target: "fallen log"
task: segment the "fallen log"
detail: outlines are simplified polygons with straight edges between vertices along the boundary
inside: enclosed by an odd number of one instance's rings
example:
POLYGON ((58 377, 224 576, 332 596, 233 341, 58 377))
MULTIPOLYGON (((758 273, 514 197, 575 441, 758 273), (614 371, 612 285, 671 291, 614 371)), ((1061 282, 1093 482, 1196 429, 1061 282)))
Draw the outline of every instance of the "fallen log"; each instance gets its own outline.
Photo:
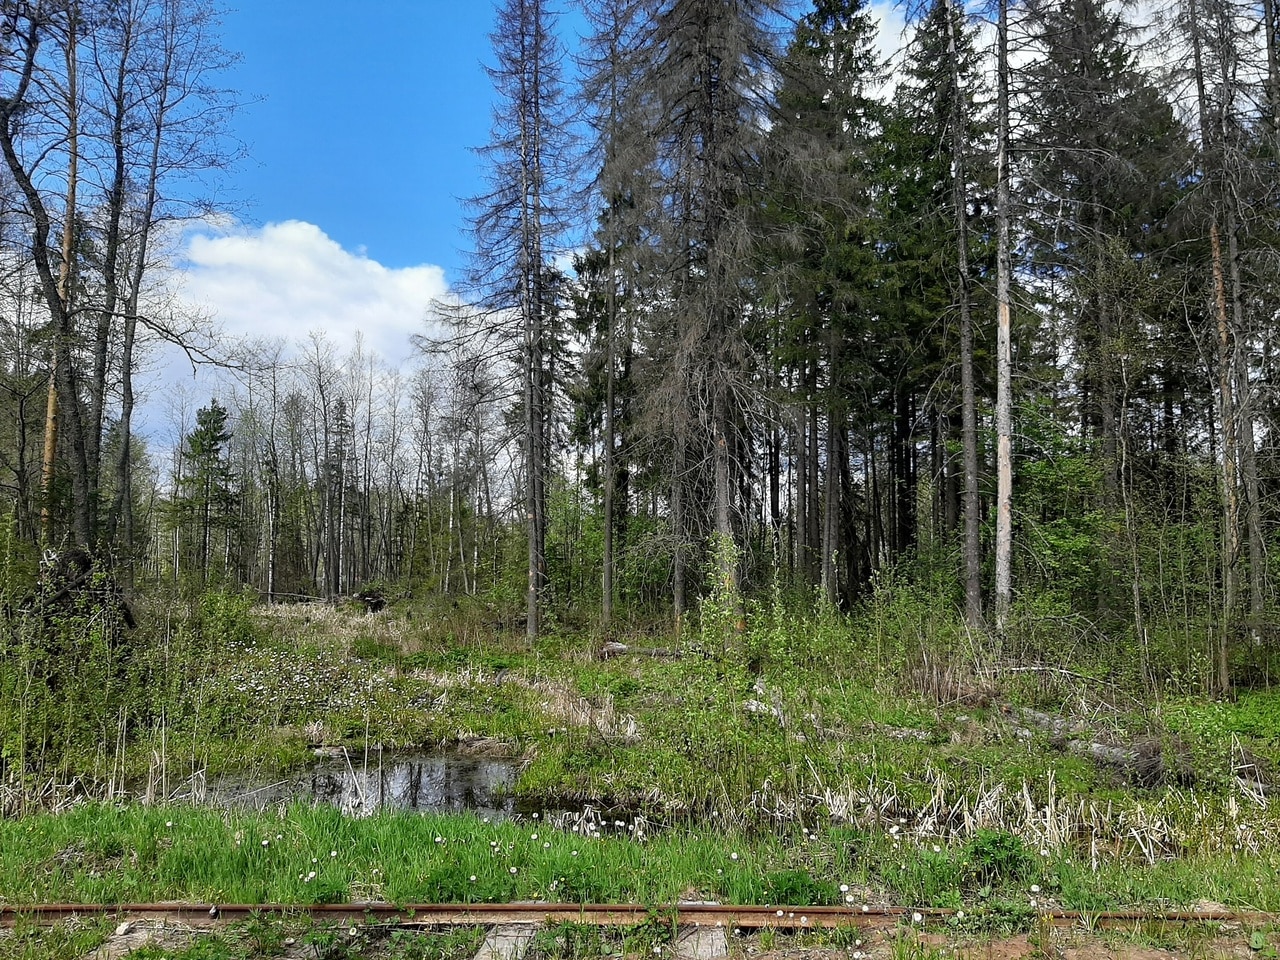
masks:
POLYGON ((1135 740, 1130 746, 1120 746, 1098 739, 1088 723, 1078 719, 1058 717, 1027 708, 1004 707, 1002 711, 1047 734, 1054 745, 1076 755, 1087 757, 1096 763, 1118 770, 1139 786, 1150 787, 1166 783, 1189 786, 1197 779, 1189 759, 1189 748, 1177 737, 1166 742, 1156 737, 1146 737, 1135 740))
POLYGON ((615 641, 610 641, 603 644, 599 653, 599 659, 604 660, 619 656, 644 656, 660 658, 680 658, 680 651, 663 648, 655 648, 633 647, 627 644, 615 641))

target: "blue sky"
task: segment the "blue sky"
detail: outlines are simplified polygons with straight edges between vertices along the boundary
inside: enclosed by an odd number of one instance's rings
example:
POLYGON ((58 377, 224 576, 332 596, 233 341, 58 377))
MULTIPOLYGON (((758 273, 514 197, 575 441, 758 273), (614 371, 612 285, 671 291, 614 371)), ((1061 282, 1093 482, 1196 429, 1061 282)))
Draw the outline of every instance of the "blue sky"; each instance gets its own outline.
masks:
MULTIPOLYGON (((467 263, 466 199, 485 191, 484 169, 472 149, 488 141, 494 93, 483 64, 492 60, 490 39, 496 8, 489 0, 229 0, 222 31, 222 45, 240 59, 222 80, 243 102, 230 133, 244 144, 247 156, 225 176, 218 194, 228 203, 228 218, 185 232, 176 258, 175 291, 188 310, 211 320, 224 335, 280 341, 293 353, 318 332, 343 356, 362 338, 363 346, 395 369, 414 362, 411 337, 432 329, 431 302, 448 296, 467 263)), ((162 396, 175 387, 207 395, 211 388, 179 357, 160 361, 154 386, 162 396)), ((582 27, 576 12, 563 20, 567 36, 582 27)))
POLYGON ((224 19, 224 45, 242 58, 228 79, 248 102, 235 120, 235 133, 245 142, 249 154, 229 182, 236 197, 248 202, 241 214, 251 222, 305 221, 316 225, 347 250, 362 251, 385 266, 395 268, 431 263, 444 267, 450 280, 456 279, 466 239, 459 231, 465 215, 457 200, 480 190, 472 147, 485 143, 490 125, 490 85, 481 65, 488 58, 493 9, 483 0, 242 0, 224 19))

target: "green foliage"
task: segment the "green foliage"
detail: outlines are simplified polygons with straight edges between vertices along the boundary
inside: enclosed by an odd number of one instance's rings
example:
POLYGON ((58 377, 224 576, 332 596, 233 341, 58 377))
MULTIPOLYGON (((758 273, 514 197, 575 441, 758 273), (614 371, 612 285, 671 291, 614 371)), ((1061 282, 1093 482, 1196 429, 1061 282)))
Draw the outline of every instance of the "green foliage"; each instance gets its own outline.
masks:
POLYGON ((255 640, 255 632, 250 613, 254 602, 246 591, 210 590, 200 598, 198 614, 198 629, 203 639, 214 649, 222 650, 252 646, 255 640))
POLYGON ((177 493, 168 509, 170 525, 177 536, 178 550, 176 577, 189 576, 202 586, 211 579, 220 580, 231 572, 222 564, 214 565, 220 543, 227 548, 220 555, 238 556, 237 527, 239 520, 236 509, 239 494, 227 447, 232 434, 229 428, 229 411, 214 398, 208 406, 197 411, 195 428, 184 438, 183 457, 177 480, 177 493))
POLYGON ((110 919, 87 920, 80 918, 48 927, 26 921, 19 913, 11 935, 0 934, 0 948, 8 960, 81 960, 100 947, 111 933, 110 919))
MULTIPOLYGON (((68 777, 89 769, 98 777, 119 757, 106 754, 112 744, 117 752, 123 748, 123 728, 146 719, 149 707, 144 664, 130 640, 129 612, 107 567, 74 547, 59 554, 47 564, 33 586, 11 602, 0 628, 0 761, 19 782, 51 774, 68 777)), ((20 581, 12 575, 6 578, 6 586, 13 590, 20 581)))
POLYGON ((699 622, 701 641, 704 650, 722 653, 732 649, 743 627, 743 596, 738 583, 738 573, 742 558, 742 551, 733 538, 715 534, 711 539, 706 572, 708 590, 699 607, 699 622))
POLYGON ((797 906, 826 905, 839 903, 841 898, 838 884, 828 879, 816 879, 808 871, 792 869, 770 873, 764 879, 764 902, 797 906))
POLYGON ((1002 830, 983 829, 976 832, 966 845, 962 855, 966 872, 980 883, 986 885, 1021 882, 1031 876, 1036 864, 1020 837, 1002 830))
POLYGON ((854 631, 866 640, 855 646, 853 662, 872 672, 880 682, 895 688, 905 685, 928 692, 937 686, 940 672, 950 670, 963 676, 980 667, 988 654, 965 624, 958 608, 945 596, 911 580, 903 570, 891 569, 875 577, 869 599, 855 612, 854 631))
POLYGON ((530 960, 578 960, 611 955, 612 948, 603 929, 594 925, 565 922, 547 926, 537 931, 525 955, 530 960))

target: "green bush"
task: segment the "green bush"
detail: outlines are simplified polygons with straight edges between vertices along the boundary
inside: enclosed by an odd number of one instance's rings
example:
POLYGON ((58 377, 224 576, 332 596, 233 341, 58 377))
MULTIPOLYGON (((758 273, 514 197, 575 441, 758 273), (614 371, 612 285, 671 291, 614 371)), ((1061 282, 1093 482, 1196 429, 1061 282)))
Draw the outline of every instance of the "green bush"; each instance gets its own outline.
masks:
POLYGON ((1034 868, 1034 860, 1020 838, 1006 831, 983 829, 974 834, 964 847, 964 858, 967 871, 973 878, 986 885, 1021 882, 1030 876, 1034 868))
POLYGON ((251 646, 256 639, 250 613, 253 603, 248 593, 218 590, 208 592, 200 599, 198 620, 201 636, 215 649, 236 646, 251 646))

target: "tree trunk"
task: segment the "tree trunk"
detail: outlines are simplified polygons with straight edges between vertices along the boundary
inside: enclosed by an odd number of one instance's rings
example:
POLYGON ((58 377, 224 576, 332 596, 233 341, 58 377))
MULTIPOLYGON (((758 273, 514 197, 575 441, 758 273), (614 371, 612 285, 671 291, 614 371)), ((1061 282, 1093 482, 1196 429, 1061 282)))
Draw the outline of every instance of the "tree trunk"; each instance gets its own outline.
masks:
POLYGON ((1011 601, 1012 514, 1011 394, 1012 366, 1010 299, 1011 254, 1010 249, 1010 192, 1008 155, 1010 130, 1008 36, 1008 0, 999 0, 997 77, 998 83, 997 188, 997 393, 995 414, 997 438, 997 513, 995 555, 995 623, 998 633, 1006 630, 1011 601))

